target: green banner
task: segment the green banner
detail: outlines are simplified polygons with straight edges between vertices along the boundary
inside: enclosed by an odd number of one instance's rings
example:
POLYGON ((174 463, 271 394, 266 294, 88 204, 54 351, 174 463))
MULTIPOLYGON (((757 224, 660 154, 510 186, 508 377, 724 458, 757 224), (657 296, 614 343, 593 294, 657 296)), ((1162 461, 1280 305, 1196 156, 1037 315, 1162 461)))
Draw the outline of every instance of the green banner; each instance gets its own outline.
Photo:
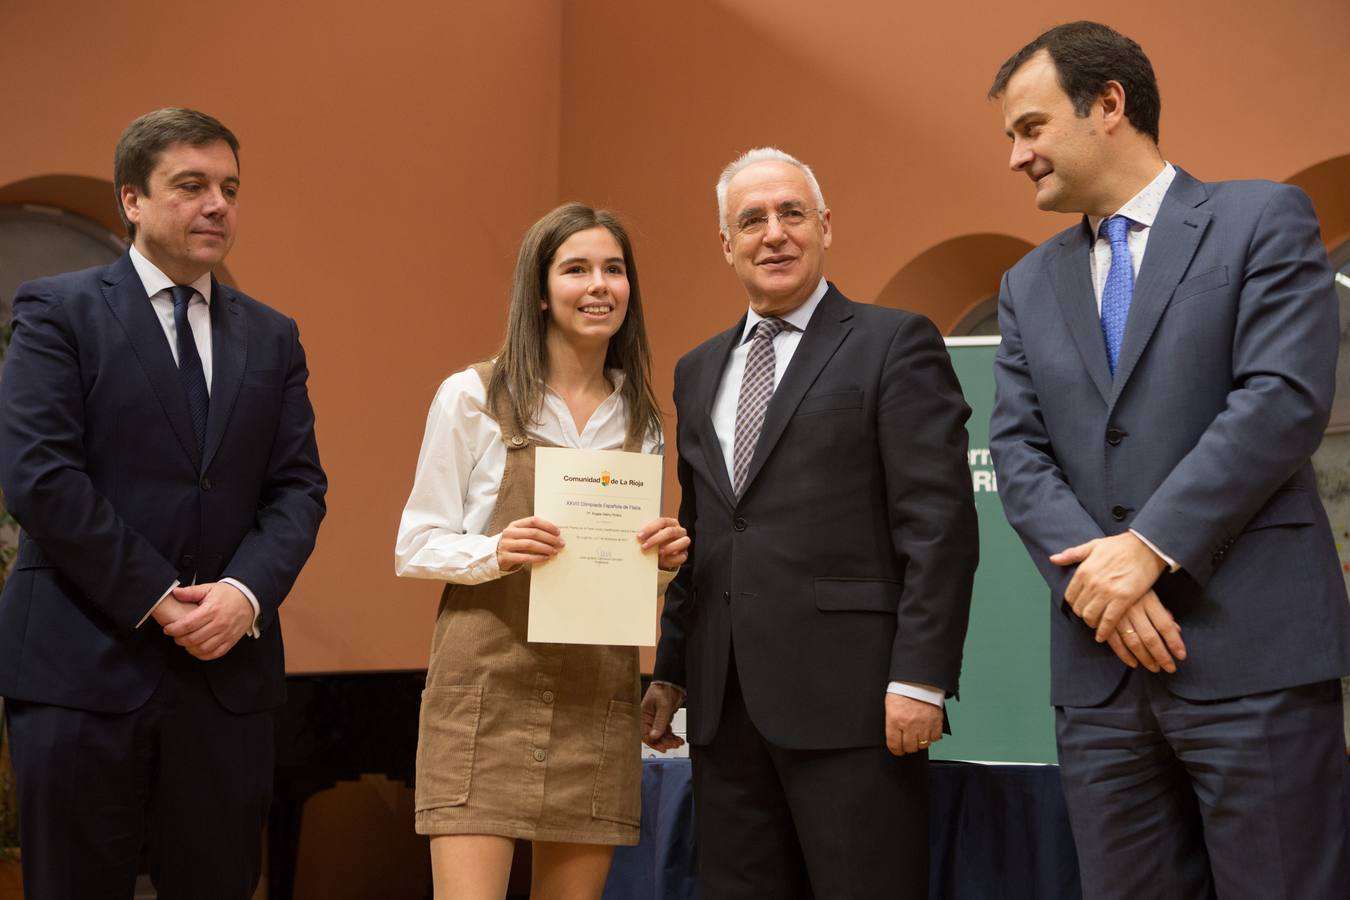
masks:
POLYGON ((1052 706, 1049 702, 1049 589, 1029 558, 1025 548, 1004 517, 989 449, 989 420, 994 398, 992 367, 998 338, 948 338, 949 353, 972 414, 968 427, 970 440, 969 461, 980 528, 980 562, 976 577, 958 701, 948 703, 952 734, 933 747, 932 758, 1039 763, 1056 763, 1052 706))

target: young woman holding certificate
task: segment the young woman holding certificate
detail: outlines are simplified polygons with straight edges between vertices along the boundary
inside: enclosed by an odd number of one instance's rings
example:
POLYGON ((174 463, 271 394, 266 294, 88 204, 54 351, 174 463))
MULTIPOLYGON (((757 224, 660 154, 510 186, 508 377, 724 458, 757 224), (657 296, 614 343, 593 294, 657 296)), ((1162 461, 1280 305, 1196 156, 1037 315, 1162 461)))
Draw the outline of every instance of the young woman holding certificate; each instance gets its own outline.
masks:
MULTIPOLYGON (((551 559, 564 544, 556 526, 533 515, 535 446, 662 453, 660 419, 649 381, 649 352, 630 240, 611 213, 569 203, 547 214, 528 231, 518 254, 505 345, 495 359, 453 374, 441 385, 430 410, 412 491, 402 517, 395 551, 397 574, 448 582, 441 600, 421 714, 417 763, 416 831, 429 835, 437 900, 498 900, 505 896, 515 838, 533 840, 533 900, 600 898, 615 845, 637 843, 641 775, 637 648, 595 645, 531 644, 526 641, 530 568, 551 559)), ((669 574, 685 561, 690 540, 675 519, 661 517, 634 535, 669 574)))

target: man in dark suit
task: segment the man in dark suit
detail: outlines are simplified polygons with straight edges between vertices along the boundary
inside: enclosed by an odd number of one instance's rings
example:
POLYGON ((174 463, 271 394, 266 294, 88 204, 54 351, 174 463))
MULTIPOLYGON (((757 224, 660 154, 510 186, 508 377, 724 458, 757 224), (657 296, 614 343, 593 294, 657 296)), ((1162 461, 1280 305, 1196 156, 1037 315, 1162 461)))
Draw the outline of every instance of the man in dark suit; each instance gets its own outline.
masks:
POLYGON ((681 358, 675 374, 682 523, 694 539, 693 553, 666 594, 654 684, 643 701, 648 743, 662 750, 678 742, 667 727, 682 688, 687 690, 701 884, 705 898, 927 898, 927 748, 943 734, 943 699, 956 691, 978 547, 964 424, 969 415, 939 332, 921 315, 851 302, 823 279, 824 255, 832 240, 831 216, 811 169, 783 152, 763 147, 742 156, 724 170, 717 189, 723 251, 749 298, 749 311, 734 326, 681 358))
POLYGON ((304 356, 293 320, 220 283, 211 274, 234 242, 239 174, 237 140, 218 120, 187 109, 163 109, 139 118, 123 133, 116 152, 115 187, 133 244, 126 256, 108 266, 28 282, 15 295, 13 339, 0 393, 0 483, 22 533, 17 563, 0 600, 0 675, 19 789, 26 896, 42 900, 130 897, 144 846, 160 900, 248 899, 260 875, 260 836, 272 786, 272 709, 283 700, 284 671, 278 609, 310 553, 324 509, 325 478, 318 462, 304 356))
POLYGON ((1087 898, 1328 898, 1349 896, 1345 761, 1338 676, 1350 671, 1350 620, 1338 559, 1309 462, 1329 417, 1338 344, 1337 300, 1314 212, 1301 190, 1267 182, 1201 182, 1164 161, 1158 149, 1159 96, 1151 64, 1137 44, 1103 25, 1080 21, 1044 33, 1004 64, 993 85, 1013 147, 1010 167, 1033 179, 1040 209, 1082 214, 1082 219, 1023 258, 1003 279, 991 444, 1003 505, 1051 588, 1052 682, 1060 760, 1087 898))

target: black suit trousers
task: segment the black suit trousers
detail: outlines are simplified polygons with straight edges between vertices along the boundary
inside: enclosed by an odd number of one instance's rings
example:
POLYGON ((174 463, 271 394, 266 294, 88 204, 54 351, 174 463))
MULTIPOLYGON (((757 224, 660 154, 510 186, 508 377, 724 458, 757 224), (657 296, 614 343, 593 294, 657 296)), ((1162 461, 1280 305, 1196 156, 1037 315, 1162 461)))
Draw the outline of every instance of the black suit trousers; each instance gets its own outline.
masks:
MULTIPOLYGON (((791 900, 813 898, 820 900, 928 900, 928 811, 926 753, 895 757, 883 746, 822 750, 786 750, 765 740, 746 710, 733 657, 719 728, 711 744, 691 746, 700 890, 704 900, 791 900)), ((877 717, 884 715, 884 696, 876 697, 877 717)))
POLYGON ((169 664, 149 701, 129 713, 99 713, 40 703, 8 700, 6 710, 19 794, 25 894, 31 900, 129 900, 144 851, 148 845, 150 874, 160 900, 249 900, 261 875, 261 834, 270 800, 273 759, 273 722, 270 710, 236 715, 220 705, 206 682, 205 666, 175 646, 165 644, 169 664))

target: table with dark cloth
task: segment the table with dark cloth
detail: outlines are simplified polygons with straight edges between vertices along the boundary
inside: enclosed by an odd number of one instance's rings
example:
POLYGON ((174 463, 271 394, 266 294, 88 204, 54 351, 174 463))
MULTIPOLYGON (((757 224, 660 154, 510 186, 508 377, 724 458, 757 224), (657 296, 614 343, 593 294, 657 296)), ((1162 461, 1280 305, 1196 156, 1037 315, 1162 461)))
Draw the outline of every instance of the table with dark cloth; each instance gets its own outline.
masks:
MULTIPOLYGON (((941 900, 1081 900, 1076 859, 1057 767, 936 762, 930 764, 931 899, 941 900)), ((603 900, 697 900, 691 770, 688 759, 645 759, 642 792, 641 844, 617 849, 603 900)))

